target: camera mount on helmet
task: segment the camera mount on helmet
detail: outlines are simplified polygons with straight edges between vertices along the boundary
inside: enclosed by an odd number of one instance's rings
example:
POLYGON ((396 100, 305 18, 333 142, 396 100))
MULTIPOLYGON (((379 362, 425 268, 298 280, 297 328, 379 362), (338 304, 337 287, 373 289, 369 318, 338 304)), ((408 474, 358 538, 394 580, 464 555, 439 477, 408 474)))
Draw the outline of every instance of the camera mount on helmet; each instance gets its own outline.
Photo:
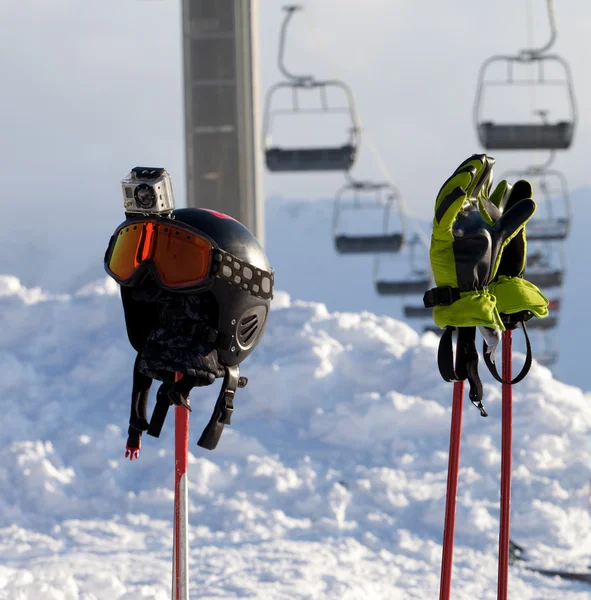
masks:
POLYGON ((121 182, 123 197, 124 208, 127 216, 138 215, 157 215, 166 216, 174 210, 175 205, 170 176, 164 168, 142 167, 135 167, 121 182))

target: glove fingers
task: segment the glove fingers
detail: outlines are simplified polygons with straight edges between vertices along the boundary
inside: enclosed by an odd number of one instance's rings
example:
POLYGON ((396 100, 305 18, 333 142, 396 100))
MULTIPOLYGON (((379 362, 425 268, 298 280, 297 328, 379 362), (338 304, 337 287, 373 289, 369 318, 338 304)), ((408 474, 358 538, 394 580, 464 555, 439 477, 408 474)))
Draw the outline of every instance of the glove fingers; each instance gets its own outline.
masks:
POLYGON ((492 201, 487 198, 483 197, 478 197, 478 208, 482 217, 488 224, 488 225, 493 226, 501 217, 502 213, 492 201))
POLYGON ((536 211, 536 204, 530 197, 517 203, 503 214, 493 227, 493 232, 499 235, 502 239, 503 243, 510 239, 526 224, 536 211))
MULTIPOLYGON (((511 240, 504 249, 498 269, 498 275, 519 276, 524 272, 526 264, 526 230, 525 225, 520 233, 511 240)), ((514 185, 509 196, 505 199, 505 203, 502 207, 503 211, 508 211, 523 200, 531 199, 533 195, 533 190, 530 182, 523 180, 519 180, 514 185)))
MULTIPOLYGON (((436 206, 434 223, 433 224, 433 236, 440 239, 448 239, 453 240, 451 233, 452 226, 468 197, 464 187, 460 185, 452 189, 442 197, 440 202, 436 206)), ((456 177, 451 183, 456 183, 460 177, 456 177)), ((467 177, 472 176, 468 172, 467 177)))
MULTIPOLYGON (((504 255, 504 247, 509 244, 507 243, 522 231, 525 224, 533 215, 536 209, 536 205, 532 199, 526 199, 520 201, 504 213, 501 217, 495 224, 492 229, 493 235, 496 239, 493 242, 493 251, 499 252, 493 259, 492 279, 496 276, 502 256, 504 255)), ((524 247, 513 249, 523 255, 521 258, 517 256, 513 256, 514 265, 507 265, 504 269, 506 275, 514 269, 520 272, 523 270, 523 264, 525 252, 525 237, 522 233, 524 247)))
POLYGON ((503 211, 507 211, 523 199, 533 199, 533 191, 531 183, 525 180, 519 180, 513 185, 509 195, 504 199, 504 203, 500 207, 503 211))
POLYGON ((493 159, 484 155, 474 155, 460 164, 451 177, 444 183, 439 192, 436 200, 434 226, 433 232, 436 237, 453 239, 451 232, 452 226, 465 201, 469 200, 472 196, 480 194, 484 188, 488 191, 491 182, 493 159))
POLYGON ((502 180, 496 187, 495 189, 489 197, 489 201, 496 207, 502 210, 504 207, 507 200, 511 193, 512 187, 506 180, 502 180))
POLYGON ((495 159, 485 154, 475 155, 467 162, 477 169, 477 175, 472 184, 467 190, 469 198, 483 197, 488 197, 492 186, 493 176, 493 167, 495 163, 495 159))

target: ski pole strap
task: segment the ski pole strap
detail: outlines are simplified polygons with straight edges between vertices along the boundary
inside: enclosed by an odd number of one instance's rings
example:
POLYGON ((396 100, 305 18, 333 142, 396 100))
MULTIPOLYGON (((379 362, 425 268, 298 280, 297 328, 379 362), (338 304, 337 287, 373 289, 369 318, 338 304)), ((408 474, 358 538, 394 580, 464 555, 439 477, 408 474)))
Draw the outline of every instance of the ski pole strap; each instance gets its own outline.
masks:
POLYGON ((450 305, 460 299, 460 288, 453 288, 449 286, 445 286, 443 287, 436 287, 429 290, 424 293, 423 302, 425 308, 432 308, 441 305, 450 305))
MULTIPOLYGON (((493 358, 493 353, 487 352, 488 348, 485 340, 483 344, 483 349, 484 361, 494 379, 503 384, 513 385, 523 380, 530 370, 532 362, 532 352, 531 343, 524 320, 520 322, 523 329, 526 343, 526 360, 519 374, 512 381, 505 381, 499 374, 493 358)), ((512 327, 507 327, 507 329, 515 329, 516 326, 512 327)))
MULTIPOLYGON (((146 418, 146 410, 152 379, 139 371, 139 354, 134 366, 131 414, 127 444, 129 448, 139 448, 140 440, 143 431, 154 437, 159 437, 172 402, 171 397, 177 386, 182 394, 188 391, 183 388, 183 380, 177 383, 163 382, 158 391, 156 403, 149 424, 146 418)), ((233 402, 236 389, 245 387, 248 381, 246 377, 239 377, 239 366, 226 367, 224 380, 211 418, 198 441, 198 445, 209 450, 215 449, 221 437, 225 425, 230 425, 234 407, 233 402)), ((186 385, 193 383, 194 377, 186 376, 186 385)))
POLYGON ((233 400, 237 387, 244 387, 248 379, 239 377, 239 367, 237 366, 226 367, 223 383, 210 420, 196 445, 209 450, 214 450, 217 446, 225 426, 231 424, 231 419, 234 409, 233 400))
POLYGON ((143 431, 148 430, 148 423, 146 417, 147 406, 152 379, 139 371, 139 353, 134 364, 132 393, 131 398, 131 407, 128 434, 127 446, 130 448, 139 448, 140 440, 143 431))
POLYGON ((156 404, 154 408, 147 432, 150 435, 154 437, 159 437, 169 409, 171 405, 170 399, 168 395, 174 384, 164 382, 158 390, 156 404))
POLYGON ((475 343, 476 327, 457 328, 457 344, 455 364, 454 369, 453 342, 452 338, 455 327, 447 326, 441 338, 438 351, 438 365, 441 376, 446 381, 462 381, 467 379, 470 386, 469 397, 471 401, 480 411, 481 417, 489 416, 482 403, 483 389, 478 370, 478 354, 475 343))

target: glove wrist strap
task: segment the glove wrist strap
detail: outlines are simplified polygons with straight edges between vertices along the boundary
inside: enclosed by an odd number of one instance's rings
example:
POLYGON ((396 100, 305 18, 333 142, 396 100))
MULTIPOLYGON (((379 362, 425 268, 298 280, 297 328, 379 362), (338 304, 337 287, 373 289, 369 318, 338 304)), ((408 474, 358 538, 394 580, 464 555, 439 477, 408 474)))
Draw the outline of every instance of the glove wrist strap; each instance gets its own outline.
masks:
MULTIPOLYGON (((483 343, 483 351, 484 361, 494 379, 503 384, 513 385, 523 380, 530 370, 532 362, 532 350, 529 336, 524 321, 520 321, 520 322, 523 329, 526 343, 526 359, 523 367, 520 373, 511 381, 505 381, 498 373, 493 354, 489 350, 485 340, 483 343)), ((513 330, 515 327, 511 327, 513 330)))
POLYGON ((447 326, 441 338, 438 351, 438 365, 441 376, 446 381, 462 381, 467 379, 470 385, 469 397, 473 404, 480 410, 481 416, 486 417, 488 415, 482 403, 483 393, 483 387, 478 372, 478 354, 476 348, 475 339, 476 327, 464 327, 458 328, 456 357, 454 365, 452 335, 455 327, 447 326))
POLYGON ((423 301, 425 308, 431 308, 442 305, 450 305, 459 300, 460 298, 460 288, 453 288, 450 286, 445 286, 441 287, 436 287, 429 290, 424 294, 423 301))

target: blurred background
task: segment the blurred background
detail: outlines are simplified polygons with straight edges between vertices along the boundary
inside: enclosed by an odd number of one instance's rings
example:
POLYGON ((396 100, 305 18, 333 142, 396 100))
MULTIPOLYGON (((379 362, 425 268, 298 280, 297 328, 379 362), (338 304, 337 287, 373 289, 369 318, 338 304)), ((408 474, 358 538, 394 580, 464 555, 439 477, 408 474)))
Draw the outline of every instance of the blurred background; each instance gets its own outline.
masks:
MULTIPOLYGON (((551 35, 545 0, 503 0, 485 4, 454 0, 421 6, 410 0, 385 1, 315 0, 294 16, 289 26, 285 59, 291 71, 344 82, 351 90, 361 128, 352 178, 376 182, 391 181, 398 191, 391 227, 406 227, 403 249, 393 256, 341 255, 335 250, 332 226, 334 199, 346 180, 342 172, 274 173, 265 170, 263 186, 266 204, 265 243, 277 275, 277 287, 299 298, 325 302, 330 310, 353 311, 367 310, 406 319, 421 332, 431 319, 405 316, 405 306, 421 306, 421 295, 379 296, 376 281, 407 277, 428 268, 424 246, 417 242, 416 233, 428 236, 433 203, 440 185, 469 154, 483 151, 472 119, 479 69, 485 60, 495 54, 515 54, 522 48, 543 45, 551 35)), ((1 159, 7 174, 2 187, 8 214, 0 272, 14 274, 27 286, 38 285, 53 292, 72 291, 102 274, 102 258, 110 234, 122 218, 119 181, 134 165, 163 165, 171 173, 178 205, 186 204, 184 133, 181 2, 169 0, 104 0, 99 3, 59 0, 48 3, 23 0, 3 5, 0 72, 3 83, 0 110, 3 117, 1 159)), ((561 274, 547 293, 559 317, 553 329, 533 332, 534 346, 559 378, 587 389, 585 354, 573 340, 582 336, 579 320, 586 304, 589 207, 587 149, 591 120, 585 108, 591 99, 587 65, 591 4, 582 0, 562 0, 556 3, 557 40, 552 49, 570 64, 579 118, 570 149, 557 152, 552 166, 560 177, 548 178, 545 191, 549 203, 540 203, 540 213, 551 205, 550 221, 566 216, 565 183, 572 213, 566 240, 537 242, 538 272, 561 274)), ((492 89, 482 101, 482 120, 536 120, 535 110, 549 108, 550 121, 568 119, 569 106, 565 87, 492 89)), ((262 115, 264 96, 272 84, 283 79, 277 65, 279 32, 284 15, 279 2, 258 3, 259 101, 262 115)), ((274 143, 341 144, 347 119, 315 115, 306 120, 283 118, 274 121, 274 143)), ((548 151, 490 152, 497 159, 496 174, 525 169, 548 160, 548 151)), ((381 228, 381 211, 364 220, 356 213, 341 216, 344 230, 361 222, 381 228)))

